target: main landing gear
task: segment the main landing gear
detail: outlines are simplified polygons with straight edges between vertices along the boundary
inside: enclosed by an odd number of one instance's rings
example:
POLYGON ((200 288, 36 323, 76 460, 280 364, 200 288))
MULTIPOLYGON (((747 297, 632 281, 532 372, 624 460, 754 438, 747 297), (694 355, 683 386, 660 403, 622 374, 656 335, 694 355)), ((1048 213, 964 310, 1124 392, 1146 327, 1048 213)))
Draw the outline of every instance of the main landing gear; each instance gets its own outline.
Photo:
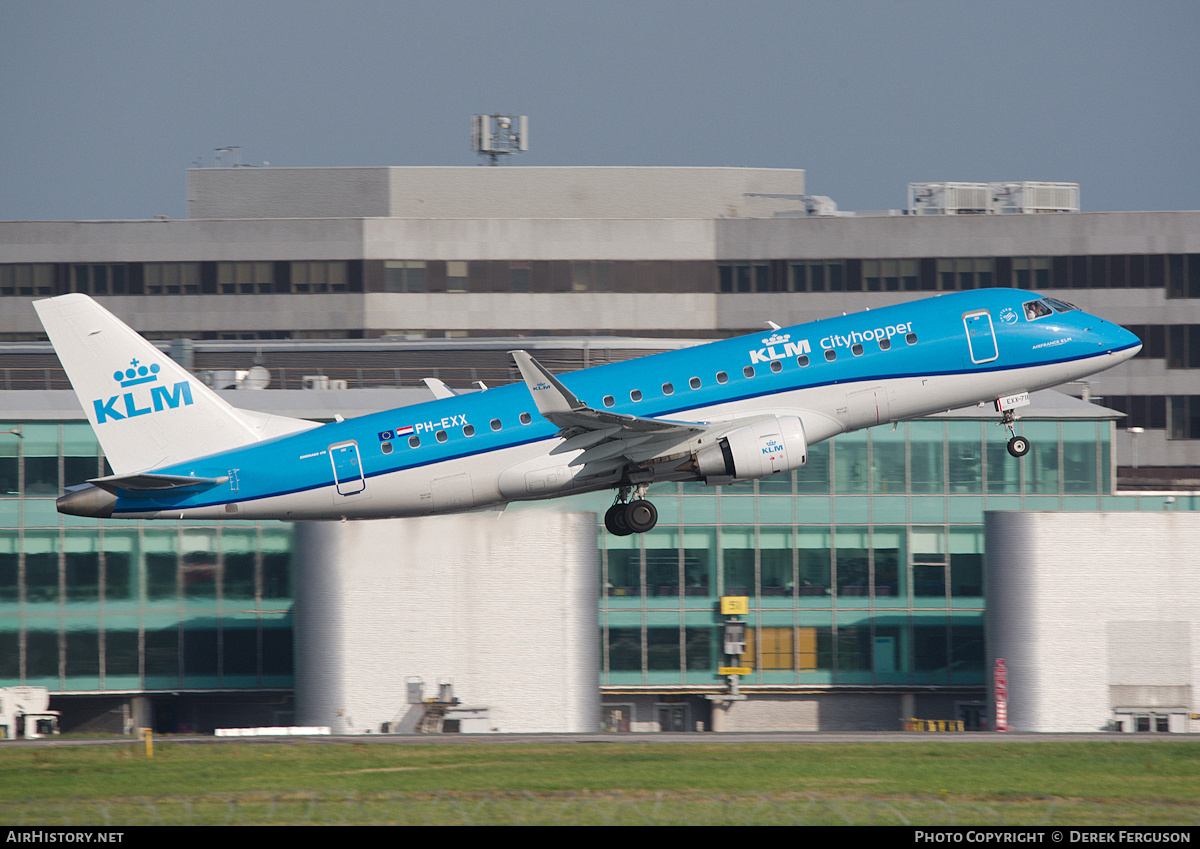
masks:
POLYGON ((1016 434, 1014 425, 1016 417, 1012 410, 1004 410, 1002 414, 1003 416, 1002 423, 1008 431, 1010 437, 1007 443, 1007 449, 1011 456, 1019 458, 1025 456, 1029 451, 1031 446, 1027 438, 1016 434))
POLYGON ((617 536, 625 536, 635 533, 644 533, 650 530, 656 525, 658 517, 657 511, 653 504, 644 498, 646 486, 641 484, 636 490, 634 500, 629 500, 630 487, 622 487, 619 491, 616 501, 605 513, 605 527, 611 533, 617 536))

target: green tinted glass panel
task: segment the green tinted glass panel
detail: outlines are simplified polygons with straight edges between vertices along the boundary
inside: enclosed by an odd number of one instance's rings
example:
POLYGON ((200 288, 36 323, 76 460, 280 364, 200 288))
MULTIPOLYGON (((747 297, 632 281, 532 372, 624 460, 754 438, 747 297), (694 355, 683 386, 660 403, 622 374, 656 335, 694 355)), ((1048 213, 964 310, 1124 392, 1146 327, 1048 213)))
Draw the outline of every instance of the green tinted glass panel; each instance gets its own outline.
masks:
POLYGON ((911 491, 916 494, 939 494, 944 492, 944 424, 940 422, 911 422, 908 426, 910 445, 911 491))
POLYGON ((952 494, 969 493, 981 493, 982 487, 982 422, 948 422, 949 490, 952 494))
POLYGON ((873 492, 884 494, 902 494, 906 492, 906 450, 905 441, 906 433, 903 428, 898 428, 893 432, 890 426, 873 428, 869 431, 871 439, 872 477, 873 492))
POLYGON ((835 439, 833 455, 834 463, 835 491, 839 494, 856 494, 868 492, 871 471, 868 456, 868 442, 866 430, 852 433, 843 434, 835 439))

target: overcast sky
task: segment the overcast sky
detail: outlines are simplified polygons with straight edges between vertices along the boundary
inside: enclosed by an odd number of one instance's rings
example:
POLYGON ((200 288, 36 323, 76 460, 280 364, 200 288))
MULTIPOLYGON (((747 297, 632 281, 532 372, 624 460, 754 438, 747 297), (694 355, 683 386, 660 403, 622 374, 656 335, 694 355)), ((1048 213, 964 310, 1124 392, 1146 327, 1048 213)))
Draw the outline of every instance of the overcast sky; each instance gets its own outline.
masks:
POLYGON ((288 166, 475 165, 468 137, 472 113, 528 114, 531 149, 512 165, 748 166, 806 169, 808 192, 831 196, 843 210, 902 208, 908 181, 1078 181, 1085 211, 1200 209, 1200 3, 1195 0, 1081 0, 920 2, 916 0, 740 0, 736 3, 674 0, 416 2, 412 0, 203 0, 197 3, 120 0, 0 0, 0 219, 184 218, 186 168, 215 163, 214 148, 238 144, 245 164, 288 166))

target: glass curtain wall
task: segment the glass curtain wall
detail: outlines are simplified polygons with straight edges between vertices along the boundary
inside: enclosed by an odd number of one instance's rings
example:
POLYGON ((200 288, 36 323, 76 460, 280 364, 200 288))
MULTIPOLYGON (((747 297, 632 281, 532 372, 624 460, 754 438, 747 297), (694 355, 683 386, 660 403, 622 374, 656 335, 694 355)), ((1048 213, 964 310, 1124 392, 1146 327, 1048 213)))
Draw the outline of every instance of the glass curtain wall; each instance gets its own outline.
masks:
MULTIPOLYGON (((988 509, 1115 509, 1137 509, 1132 500, 1112 497, 1109 467, 1111 422, 1020 420, 1017 430, 1030 437, 1035 450, 1021 462, 1006 454, 1003 432, 990 421, 947 418, 906 423, 847 434, 811 447, 809 464, 798 471, 749 484, 711 488, 696 484, 660 485, 649 492, 666 519, 642 538, 602 535, 602 684, 710 684, 719 680, 715 667, 731 664, 751 668, 745 684, 841 684, 984 685, 983 637, 984 587, 983 514, 988 509), (724 594, 748 597, 746 650, 740 657, 723 657, 717 600, 724 594)), ((581 496, 580 509, 602 509, 581 496)))
POLYGON ((209 688, 276 688, 292 686, 290 557, 291 527, 277 523, 237 522, 220 523, 103 521, 57 514, 55 500, 62 488, 108 472, 93 433, 87 423, 0 422, 0 682, 0 686, 37 685, 56 691, 116 691, 209 688))

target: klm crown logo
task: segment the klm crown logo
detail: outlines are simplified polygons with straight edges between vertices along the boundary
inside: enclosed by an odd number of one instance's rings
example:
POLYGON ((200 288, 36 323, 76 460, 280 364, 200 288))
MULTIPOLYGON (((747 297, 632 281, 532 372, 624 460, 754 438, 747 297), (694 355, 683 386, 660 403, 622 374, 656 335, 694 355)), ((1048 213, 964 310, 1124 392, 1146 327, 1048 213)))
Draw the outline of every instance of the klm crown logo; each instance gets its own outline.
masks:
POLYGON ((123 371, 119 370, 114 372, 114 379, 118 381, 123 388, 157 381, 157 376, 161 368, 159 364, 152 364, 148 367, 142 364, 135 358, 130 361, 130 367, 123 371))
POLYGON ((791 340, 791 334, 774 333, 760 340, 764 348, 749 351, 751 364, 766 363, 783 359, 787 357, 798 357, 810 352, 810 345, 807 339, 801 339, 794 343, 791 340), (783 346, 781 350, 776 346, 783 346))
POLYGON ((157 363, 146 365, 133 358, 128 368, 113 371, 113 378, 123 390, 132 390, 136 387, 147 387, 136 391, 128 391, 103 399, 93 400, 97 426, 109 421, 126 419, 193 404, 190 384, 186 380, 175 383, 170 389, 161 385, 147 386, 158 383, 161 366, 157 363))

